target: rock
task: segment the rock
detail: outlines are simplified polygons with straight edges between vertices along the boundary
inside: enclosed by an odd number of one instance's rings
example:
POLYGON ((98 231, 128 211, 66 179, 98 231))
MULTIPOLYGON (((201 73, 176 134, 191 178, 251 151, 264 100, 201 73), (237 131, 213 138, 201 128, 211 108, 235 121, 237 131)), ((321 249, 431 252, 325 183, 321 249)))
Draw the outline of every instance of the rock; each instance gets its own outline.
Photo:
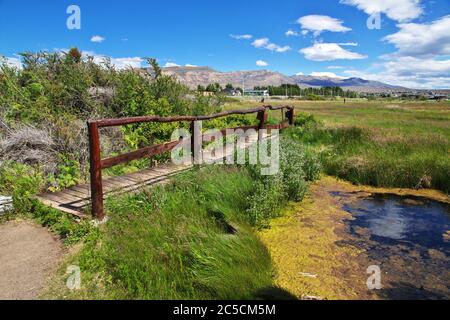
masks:
POLYGON ((321 297, 315 296, 303 296, 302 295, 301 300, 307 300, 311 301, 316 300, 316 301, 325 300, 321 297))
POLYGON ((12 197, 2 196, 0 194, 0 214, 4 213, 13 209, 13 201, 12 197))
POLYGON ((312 274, 308 273, 300 272, 300 275, 306 277, 313 278, 317 278, 317 275, 316 274, 312 274))

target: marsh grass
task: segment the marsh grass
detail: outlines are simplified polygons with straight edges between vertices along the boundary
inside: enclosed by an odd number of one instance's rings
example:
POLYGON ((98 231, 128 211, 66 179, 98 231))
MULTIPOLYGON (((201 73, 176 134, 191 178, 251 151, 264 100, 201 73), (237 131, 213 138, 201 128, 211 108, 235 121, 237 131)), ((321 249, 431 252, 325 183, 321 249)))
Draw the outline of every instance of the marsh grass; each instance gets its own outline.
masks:
POLYGON ((302 111, 313 115, 322 123, 318 126, 295 128, 289 133, 320 154, 326 173, 346 179, 354 183, 386 187, 427 188, 434 188, 450 193, 450 106, 449 102, 437 103, 425 103, 379 102, 357 102, 344 104, 340 102, 304 103, 295 103, 298 112, 302 111))
POLYGON ((84 284, 81 292, 69 293, 69 297, 76 298, 99 299, 255 299, 258 291, 272 286, 273 272, 269 254, 256 235, 245 212, 247 206, 246 198, 252 191, 252 179, 245 169, 239 169, 208 167, 183 174, 167 185, 154 188, 139 194, 118 197, 107 200, 107 205, 110 221, 100 230, 89 237, 80 253, 76 255, 70 263, 80 265, 84 284))

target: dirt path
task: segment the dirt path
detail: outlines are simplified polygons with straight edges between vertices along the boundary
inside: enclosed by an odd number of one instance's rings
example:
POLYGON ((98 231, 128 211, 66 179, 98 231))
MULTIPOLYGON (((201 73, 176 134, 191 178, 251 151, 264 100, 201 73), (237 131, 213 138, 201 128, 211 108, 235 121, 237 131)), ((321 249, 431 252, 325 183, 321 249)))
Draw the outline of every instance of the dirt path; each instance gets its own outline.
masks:
POLYGON ((50 274, 57 266, 63 252, 61 244, 47 229, 28 222, 22 222, 13 221, 0 225, 0 300, 26 300, 37 299, 40 291, 46 284, 47 278, 50 274))

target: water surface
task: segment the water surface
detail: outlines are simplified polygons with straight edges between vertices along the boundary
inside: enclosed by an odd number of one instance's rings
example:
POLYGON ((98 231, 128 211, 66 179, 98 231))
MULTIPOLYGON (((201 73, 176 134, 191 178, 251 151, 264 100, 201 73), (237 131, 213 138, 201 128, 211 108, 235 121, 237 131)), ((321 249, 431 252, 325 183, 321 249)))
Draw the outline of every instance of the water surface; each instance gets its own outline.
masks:
MULTIPOLYGON (((343 209, 352 214, 354 219, 349 221, 349 229, 355 240, 354 244, 365 249, 371 262, 381 268, 383 275, 383 289, 379 291, 380 297, 390 299, 450 299, 450 205, 423 198, 407 198, 398 196, 377 194, 354 201, 344 202, 343 209)), ((333 195, 345 199, 345 194, 334 193, 333 195)))

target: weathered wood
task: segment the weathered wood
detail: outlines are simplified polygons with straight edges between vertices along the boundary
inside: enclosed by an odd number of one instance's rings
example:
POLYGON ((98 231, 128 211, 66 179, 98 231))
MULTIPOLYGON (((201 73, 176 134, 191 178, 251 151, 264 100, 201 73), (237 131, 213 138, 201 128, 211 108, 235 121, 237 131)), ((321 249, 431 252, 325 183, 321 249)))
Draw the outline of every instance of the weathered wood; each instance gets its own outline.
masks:
MULTIPOLYGON (((257 113, 259 122, 258 126, 246 126, 230 129, 219 130, 224 137, 228 130, 236 130, 241 129, 245 131, 252 129, 283 129, 294 124, 294 108, 289 106, 265 106, 252 109, 226 111, 216 114, 204 116, 183 116, 167 117, 151 116, 117 119, 108 119, 88 121, 89 146, 90 150, 90 185, 84 185, 76 186, 62 192, 49 195, 44 195, 40 198, 56 207, 67 208, 66 212, 73 211, 73 207, 88 205, 90 197, 92 205, 92 213, 96 219, 103 220, 105 215, 103 202, 104 198, 104 191, 108 194, 135 190, 141 186, 150 183, 161 182, 173 175, 189 168, 189 166, 180 166, 158 167, 121 177, 114 177, 102 180, 102 170, 120 164, 146 157, 150 157, 170 151, 179 146, 182 141, 174 141, 154 146, 147 147, 125 154, 105 159, 101 159, 99 128, 128 125, 132 124, 154 122, 160 123, 183 122, 191 122, 193 163, 201 165, 202 157, 202 141, 211 141, 215 134, 202 134, 199 127, 194 124, 199 121, 205 121, 232 115, 244 115, 257 113), (277 125, 267 125, 268 111, 278 111, 287 110, 286 114, 287 120, 277 125)), ((212 157, 216 159, 231 156, 226 151, 212 157)), ((259 130, 258 140, 263 140, 265 135, 259 130)), ((248 139, 244 147, 253 144, 253 139, 248 139)))
MULTIPOLYGON (((108 177, 103 180, 103 191, 102 200, 110 196, 136 192, 149 185, 154 185, 167 183, 172 176, 190 169, 194 166, 190 165, 182 165, 167 164, 116 177, 108 177)), ((37 196, 38 200, 51 207, 78 217, 87 217, 84 213, 91 205, 90 189, 88 185, 77 185, 59 192, 53 193, 48 193, 37 196)), ((226 149, 224 152, 220 152, 211 158, 214 160, 234 155, 234 151, 228 153, 226 149)), ((258 141, 256 135, 240 147, 246 148, 258 141)), ((264 135, 265 139, 269 135, 264 135)))
POLYGON ((172 150, 180 144, 180 141, 174 141, 176 142, 171 142, 163 144, 147 147, 125 154, 120 155, 115 157, 108 158, 101 161, 101 165, 103 169, 110 168, 119 164, 128 162, 146 157, 152 157, 172 150))
POLYGON ((92 207, 92 211, 95 218, 100 221, 104 219, 103 193, 102 178, 102 166, 100 150, 100 145, 99 128, 97 122, 88 122, 89 143, 90 153, 90 167, 91 187, 92 207))
POLYGON ((289 125, 293 126, 295 123, 295 110, 294 108, 290 108, 286 113, 287 119, 288 117, 289 125))
POLYGON ((259 112, 258 113, 258 118, 259 122, 258 129, 258 140, 260 140, 260 142, 263 138, 263 134, 261 130, 264 129, 268 119, 268 115, 267 110, 265 107, 264 110, 259 112))
POLYGON ((202 144, 201 140, 202 138, 202 134, 200 128, 200 123, 197 121, 192 121, 190 127, 191 141, 192 163, 195 165, 200 165, 202 160, 202 144))
MULTIPOLYGON (((243 130, 245 133, 245 131, 253 129, 254 130, 258 130, 259 126, 257 125, 250 125, 248 126, 242 126, 233 128, 229 128, 220 130, 219 131, 225 139, 228 129, 229 130, 234 130, 232 131, 243 130)), ((202 141, 211 141, 211 138, 215 135, 211 133, 212 134, 204 134, 202 139, 204 140, 202 141)))
POLYGON ((9 196, 0 196, 0 214, 4 213, 13 209, 13 198, 9 196))
POLYGON ((183 122, 187 122, 202 121, 211 120, 232 115, 243 115, 256 113, 266 109, 266 107, 260 107, 258 108, 241 110, 227 111, 211 115, 205 116, 177 116, 171 117, 149 116, 127 118, 117 119, 107 119, 91 121, 88 123, 96 123, 99 128, 108 127, 130 125, 130 124, 143 123, 153 122, 162 123, 183 122))
POLYGON ((281 123, 276 125, 271 125, 269 124, 265 125, 265 129, 270 130, 278 129, 279 130, 285 129, 289 127, 289 121, 285 121, 281 123))

